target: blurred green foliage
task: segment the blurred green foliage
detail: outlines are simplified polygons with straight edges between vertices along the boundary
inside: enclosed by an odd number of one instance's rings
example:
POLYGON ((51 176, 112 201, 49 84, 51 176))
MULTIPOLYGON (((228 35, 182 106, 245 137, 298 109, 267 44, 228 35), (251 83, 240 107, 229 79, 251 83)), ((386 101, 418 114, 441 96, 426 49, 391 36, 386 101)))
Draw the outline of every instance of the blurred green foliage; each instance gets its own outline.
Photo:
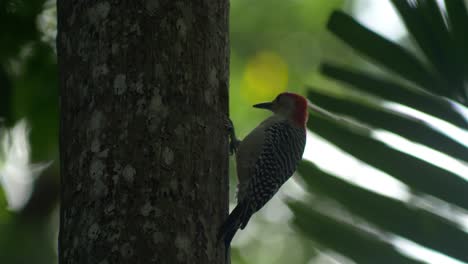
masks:
MULTIPOLYGON (((56 161, 58 157, 58 93, 56 55, 53 47, 42 39, 43 35, 38 26, 38 21, 46 6, 46 1, 42 0, 25 1, 11 0, 0 1, 0 115, 6 128, 10 128, 21 119, 27 119, 32 129, 30 139, 33 161, 56 161)), ((58 164, 56 162, 35 181, 32 197, 29 202, 19 211, 6 211, 6 202, 3 189, 0 193, 0 246, 0 263, 56 263, 56 256, 55 247, 57 226, 51 226, 51 213, 57 205, 58 189, 58 164)), ((3 137, 0 132, 0 140, 3 144, 3 137)), ((2 161, 5 155, 0 155, 2 161)))
POLYGON ((322 64, 320 70, 325 76, 343 84, 342 96, 338 96, 325 89, 315 89, 309 86, 308 96, 313 102, 329 110, 351 118, 349 122, 333 122, 313 115, 309 121, 311 130, 349 154, 405 183, 411 192, 411 199, 398 201, 364 190, 323 171, 310 163, 304 161, 299 170, 309 191, 319 196, 316 200, 333 200, 340 206, 328 211, 342 211, 341 215, 335 215, 319 210, 320 202, 300 201, 290 202, 294 214, 294 223, 309 237, 359 263, 411 263, 403 253, 391 248, 386 251, 376 247, 380 244, 391 242, 393 237, 398 236, 461 261, 468 262, 468 236, 465 226, 457 220, 456 215, 466 217, 468 184, 463 176, 435 165, 413 154, 404 153, 395 146, 389 145, 377 137, 373 131, 384 130, 447 154, 456 159, 467 169, 468 150, 466 145, 453 138, 449 131, 438 130, 433 125, 408 114, 388 107, 389 102, 404 105, 437 117, 466 131, 468 121, 459 110, 468 106, 466 29, 468 25, 468 15, 464 0, 445 0, 445 10, 434 0, 418 0, 412 1, 392 0, 406 26, 415 49, 421 51, 419 56, 397 43, 392 42, 367 28, 343 11, 333 11, 326 28, 356 52, 371 61, 375 66, 388 71, 387 76, 327 62, 322 64), (353 241, 372 251, 362 256, 357 248, 351 247, 353 241), (433 197, 441 200, 429 207, 421 205, 421 201, 431 204, 433 197), (353 126, 369 126, 366 134, 353 126), (444 207, 452 208, 448 214, 441 214, 444 207), (342 220, 331 228, 329 222, 342 220), (376 233, 369 236, 369 227, 376 233), (366 234, 368 240, 364 242, 361 238, 366 234))
MULTIPOLYGON (((274 200, 252 220, 247 229, 236 236, 232 253, 234 263, 322 263, 320 255, 328 255, 339 262, 376 263, 420 263, 396 249, 391 237, 399 236, 468 263, 468 237, 455 216, 466 216, 468 187, 465 180, 458 175, 395 149, 376 138, 373 132, 378 129, 392 132, 466 162, 468 158, 467 147, 425 122, 388 108, 385 103, 395 102, 434 116, 466 130, 468 121, 454 106, 467 104, 468 52, 468 16, 463 0, 445 0, 445 11, 438 7, 435 0, 392 0, 410 34, 410 43, 394 43, 364 27, 351 16, 354 1, 332 0, 231 0, 231 81, 230 95, 231 115, 241 138, 269 113, 251 109, 252 104, 273 99, 280 91, 289 90, 307 95, 311 101, 333 112, 354 118, 348 123, 337 123, 311 114, 310 129, 346 152, 400 180, 411 190, 412 198, 406 201, 397 200, 366 190, 308 162, 304 162, 299 169, 305 193, 301 198, 289 199, 289 208, 279 199, 274 200), (450 207, 449 214, 442 214, 438 209, 450 207), (419 205, 415 200, 431 204, 429 208, 419 205), (353 122, 360 122, 360 130, 352 126, 353 122), (445 202, 432 203, 434 197, 445 202)), ((25 117, 31 124, 32 161, 58 161, 58 93, 56 55, 54 50, 55 18, 55 2, 42 0, 0 0, 0 114, 8 128, 25 117)), ((15 212, 0 210, 0 263, 55 263, 56 257, 58 162, 54 162, 35 182, 32 197, 22 210, 15 212)), ((5 208, 6 201, 0 188, 0 206, 5 208)), ((289 184, 286 190, 300 193, 289 184)), ((234 167, 231 163, 231 175, 235 175, 234 167)))

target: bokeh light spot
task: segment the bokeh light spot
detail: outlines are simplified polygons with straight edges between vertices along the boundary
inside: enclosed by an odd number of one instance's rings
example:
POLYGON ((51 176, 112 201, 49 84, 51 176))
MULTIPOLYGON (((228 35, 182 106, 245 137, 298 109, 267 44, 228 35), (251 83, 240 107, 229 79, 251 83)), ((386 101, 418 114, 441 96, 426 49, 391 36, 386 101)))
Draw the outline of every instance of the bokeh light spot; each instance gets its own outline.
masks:
POLYGON ((273 52, 267 51, 263 51, 258 53, 248 61, 244 74, 241 90, 242 97, 251 103, 256 103, 262 101, 273 99, 278 94, 286 90, 288 82, 288 66, 281 56, 273 52))

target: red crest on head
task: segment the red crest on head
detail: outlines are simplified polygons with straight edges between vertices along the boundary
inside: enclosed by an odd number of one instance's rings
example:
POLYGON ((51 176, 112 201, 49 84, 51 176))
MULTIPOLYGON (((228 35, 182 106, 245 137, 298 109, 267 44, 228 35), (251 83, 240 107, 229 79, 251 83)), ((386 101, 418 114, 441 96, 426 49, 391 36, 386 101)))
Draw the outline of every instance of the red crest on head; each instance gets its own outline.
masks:
POLYGON ((285 92, 278 95, 281 96, 287 96, 294 99, 295 104, 295 108, 293 116, 293 121, 294 121, 299 125, 303 127, 305 127, 308 120, 308 102, 306 98, 298 94, 289 92, 285 92))

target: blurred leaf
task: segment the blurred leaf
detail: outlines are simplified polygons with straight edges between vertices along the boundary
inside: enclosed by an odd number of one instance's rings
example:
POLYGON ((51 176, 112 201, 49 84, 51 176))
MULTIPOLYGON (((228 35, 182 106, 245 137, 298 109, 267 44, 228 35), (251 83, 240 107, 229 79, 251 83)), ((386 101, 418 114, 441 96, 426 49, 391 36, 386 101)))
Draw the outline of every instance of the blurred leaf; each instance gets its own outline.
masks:
POLYGON ((301 203, 294 202, 289 204, 294 214, 294 222, 299 229, 312 239, 353 260, 357 263, 396 263, 401 264, 408 263, 423 263, 405 256, 397 251, 392 245, 361 229, 337 220, 329 216, 324 215, 316 210, 306 206, 301 203))
POLYGON ((44 161, 57 157, 58 145, 58 86, 56 57, 51 47, 44 43, 36 42, 31 45, 30 55, 22 62, 22 69, 21 74, 14 79, 14 88, 13 113, 16 120, 23 118, 27 119, 31 126, 31 133, 32 159, 44 161))
POLYGON ((331 16, 328 25, 328 29, 347 44, 359 52, 365 55, 371 60, 398 74, 402 77, 438 94, 445 95, 445 91, 440 85, 440 81, 434 77, 434 74, 429 71, 426 66, 421 63, 416 57, 398 45, 384 38, 370 30, 360 24, 350 16, 340 11, 334 11, 331 16))
POLYGON ((459 259, 468 262, 468 252, 465 247, 468 245, 468 234, 455 225, 440 217, 427 211, 413 207, 409 204, 379 195, 370 191, 360 188, 334 176, 324 172, 311 163, 305 161, 300 164, 298 170, 308 187, 312 192, 331 197, 353 213, 362 217, 368 221, 382 229, 399 235, 427 247, 459 259))
MULTIPOLYGON (((1 230, 4 223, 8 222, 11 215, 11 214, 8 210, 8 203, 4 189, 4 185, 1 184, 1 181, 0 183, 0 237, 1 235, 1 230)), ((3 174, 2 176, 3 157, 4 159, 3 154, 5 153, 1 153, 2 150, 0 149, 0 178, 5 176, 3 174)), ((2 138, 1 129, 0 130, 0 143, 2 142, 2 138)), ((0 246, 0 252, 2 248, 0 246)))
POLYGON ((0 260, 4 263, 18 264, 27 263, 55 263, 56 257, 55 246, 51 241, 56 239, 46 223, 42 222, 24 222, 19 220, 12 216, 7 223, 0 225, 0 260))
POLYGON ((267 50, 280 51, 281 55, 290 54, 289 58, 297 56, 299 61, 303 58, 310 55, 310 41, 319 41, 324 38, 317 38, 317 34, 324 31, 324 26, 332 10, 341 7, 344 0, 306 1, 262 0, 258 1, 242 0, 231 1, 230 14, 230 37, 231 46, 236 54, 244 58, 248 58, 260 50, 267 50), (292 42, 291 39, 298 35, 305 36, 304 41, 297 42, 292 42), (268 8, 268 12, 264 11, 268 8))
POLYGON ((357 133, 331 121, 312 115, 307 126, 314 132, 355 157, 382 171, 387 173, 405 183, 414 189, 439 198, 440 199, 459 206, 468 210, 468 201, 465 194, 468 193, 468 183, 457 175, 445 170, 405 153, 393 149, 382 142, 373 139, 357 133))
POLYGON ((452 40, 445 23, 443 16, 439 7, 435 0, 420 0, 421 11, 425 16, 425 21, 427 21, 428 28, 431 28, 435 41, 432 43, 437 45, 438 51, 437 53, 438 59, 436 67, 440 73, 444 76, 446 84, 447 93, 450 93, 452 98, 459 100, 464 96, 464 84, 462 62, 457 55, 455 43, 452 40))
POLYGON ((442 13, 437 4, 434 0, 421 0, 411 1, 391 0, 396 7, 409 31, 416 41, 418 45, 425 54, 433 66, 444 79, 445 82, 443 86, 447 91, 440 94, 450 95, 449 97, 453 98, 453 95, 459 93, 463 86, 463 81, 461 68, 454 49, 455 47, 451 40, 448 30, 446 27, 442 13))
POLYGON ((468 35, 466 32, 466 28, 468 28, 468 15, 466 6, 465 1, 461 0, 445 0, 445 4, 447 12, 448 19, 450 31, 452 38, 463 61, 462 67, 464 68, 464 73, 465 79, 468 79, 468 49, 465 47, 468 47, 468 35))
MULTIPOLYGON (((352 90, 377 96, 381 99, 405 105, 456 125, 466 130, 468 126, 467 118, 454 105, 454 101, 466 105, 468 101, 468 91, 465 86, 468 74, 468 38, 466 32, 468 17, 465 5, 461 0, 446 1, 447 9, 441 9, 435 0, 391 0, 400 14, 410 34, 422 51, 423 56, 419 57, 363 26, 350 16, 338 11, 332 13, 327 28, 349 46, 372 62, 383 67, 410 82, 394 81, 373 75, 328 64, 322 64, 321 72, 328 77, 351 86, 352 90)), ((362 218, 383 231, 403 236, 420 244, 464 261, 468 261, 467 234, 455 223, 422 209, 414 208, 409 204, 382 196, 360 188, 323 172, 307 162, 299 167, 310 190, 320 198, 328 197, 339 202, 352 213, 362 218)), ((412 190, 429 196, 433 196, 464 209, 468 209, 468 182, 459 175, 436 166, 409 154, 397 150, 383 142, 372 138, 372 134, 367 131, 356 129, 350 124, 339 123, 311 115, 308 126, 311 130, 354 157, 390 175, 406 184, 412 190)), ((332 93, 312 91, 307 94, 311 101, 333 112, 348 116, 372 127, 389 131, 467 162, 468 157, 466 148, 422 121, 388 109, 375 103, 342 97, 331 97, 332 93)), ((341 253, 348 255, 353 252, 356 241, 344 241, 339 248, 332 242, 329 234, 324 234, 324 227, 316 222, 307 223, 308 218, 314 219, 323 218, 317 207, 311 208, 298 203, 294 210, 296 223, 313 238, 341 253)), ((337 222, 326 231, 345 232, 340 229, 351 225, 337 222)), ((359 263, 382 263, 381 259, 370 260, 351 258, 359 263)), ((401 263, 401 261, 382 258, 387 263, 401 263)))
MULTIPOLYGON (((8 205, 2 185, 0 185, 0 218, 1 220, 6 213, 7 207, 8 205)), ((2 222, 0 219, 0 223, 2 222)), ((1 174, 0 177, 2 177, 1 174)))
POLYGON ((2 68, 0 64, 0 119, 3 119, 6 125, 8 126, 12 124, 12 108, 11 104, 12 96, 12 85, 9 77, 3 67, 2 68))
POLYGON ((24 1, 12 0, 2 0, 0 3, 0 25, 2 25, 0 32, 0 62, 3 62, 10 58, 15 57, 24 45, 29 42, 39 39, 39 33, 36 26, 36 20, 42 9, 45 0, 24 1))
POLYGON ((55 207, 56 207, 59 200, 59 193, 60 189, 59 184, 59 175, 49 174, 51 170, 50 169, 45 172, 47 173, 41 175, 35 180, 34 184, 34 188, 30 198, 24 207, 23 207, 16 217, 21 218, 26 220, 24 221, 43 221, 45 217, 46 219, 49 218, 55 207))
POLYGON ((341 99, 323 94, 310 88, 307 96, 311 101, 324 108, 336 113, 352 117, 372 126, 392 132, 408 139, 422 144, 453 156, 453 157, 468 161, 467 148, 453 140, 446 135, 434 130, 422 121, 397 113, 385 109, 377 106, 372 107, 368 105, 355 102, 342 98, 341 99))
MULTIPOLYGON (((6 151, 3 146, 4 141, 6 134, 6 128, 2 122, 0 122, 0 179, 4 177, 3 172, 3 167, 5 164, 6 155, 5 151, 6 151)), ((0 223, 2 223, 3 216, 5 215, 5 212, 8 204, 5 195, 2 183, 2 180, 0 180, 0 223)))
POLYGON ((434 50, 432 46, 431 30, 429 29, 426 30, 421 18, 420 13, 418 13, 409 1, 405 0, 391 0, 392 4, 396 8, 402 19, 407 29, 418 45, 422 50, 429 58, 433 57, 434 50))
POLYGON ((322 74, 350 85, 357 90, 363 91, 380 97, 387 100, 399 103, 434 116, 463 128, 468 128, 468 122, 462 114, 456 110, 450 103, 443 99, 426 93, 417 91, 407 86, 364 73, 325 63, 321 67, 322 74))

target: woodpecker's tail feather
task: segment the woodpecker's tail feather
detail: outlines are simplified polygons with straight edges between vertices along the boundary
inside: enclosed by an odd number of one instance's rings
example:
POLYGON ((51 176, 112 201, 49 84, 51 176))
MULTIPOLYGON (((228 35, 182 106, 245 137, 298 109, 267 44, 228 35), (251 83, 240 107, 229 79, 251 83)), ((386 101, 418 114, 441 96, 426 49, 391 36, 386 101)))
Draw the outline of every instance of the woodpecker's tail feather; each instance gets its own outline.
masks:
POLYGON ((218 240, 224 239, 225 245, 229 246, 235 234, 240 227, 244 225, 242 224, 251 217, 247 214, 248 208, 248 203, 244 202, 240 202, 234 209, 230 214, 223 224, 220 228, 218 235, 218 240))
POLYGON ((226 258, 228 258, 230 245, 231 242, 238 229, 245 226, 249 220, 251 215, 249 212, 249 203, 245 201, 238 204, 228 217, 220 228, 218 235, 218 240, 223 239, 225 244, 226 252, 226 258))

